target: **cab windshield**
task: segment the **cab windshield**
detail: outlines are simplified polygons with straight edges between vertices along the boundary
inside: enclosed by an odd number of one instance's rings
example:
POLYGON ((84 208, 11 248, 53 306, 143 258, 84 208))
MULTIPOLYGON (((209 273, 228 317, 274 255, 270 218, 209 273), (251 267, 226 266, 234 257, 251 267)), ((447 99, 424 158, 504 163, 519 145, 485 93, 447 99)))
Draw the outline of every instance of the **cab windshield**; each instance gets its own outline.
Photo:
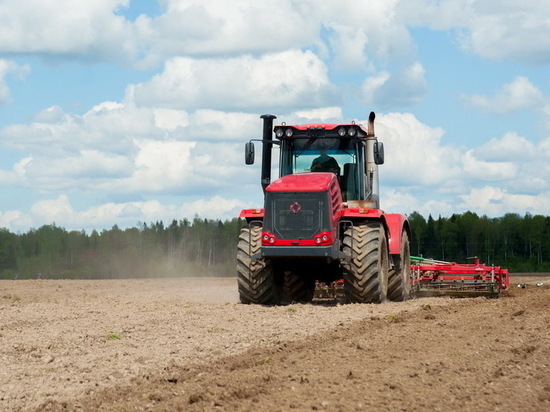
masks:
POLYGON ((330 138, 319 138, 313 141, 309 141, 309 139, 295 139, 292 143, 292 173, 311 172, 332 172, 339 176, 342 175, 345 164, 356 164, 356 153, 351 141, 347 140, 330 138))

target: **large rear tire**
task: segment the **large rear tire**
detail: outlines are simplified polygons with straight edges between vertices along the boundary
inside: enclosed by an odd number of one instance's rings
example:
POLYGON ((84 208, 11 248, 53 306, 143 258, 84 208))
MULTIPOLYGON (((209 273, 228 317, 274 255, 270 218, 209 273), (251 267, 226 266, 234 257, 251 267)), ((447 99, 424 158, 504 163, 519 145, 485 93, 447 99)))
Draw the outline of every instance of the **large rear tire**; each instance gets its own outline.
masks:
POLYGON ((273 267, 270 261, 260 257, 253 259, 252 256, 259 253, 261 249, 261 226, 257 225, 253 225, 248 228, 241 229, 238 244, 237 259, 238 290, 241 303, 248 304, 273 304, 277 303, 277 297, 273 267))
POLYGON ((304 303, 311 302, 313 298, 315 290, 315 281, 308 278, 303 275, 301 275, 292 270, 284 270, 283 273, 284 284, 283 289, 283 301, 290 303, 304 303))
POLYGON ((370 222, 363 225, 349 227, 344 234, 343 245, 343 252, 349 259, 344 265, 344 290, 347 301, 351 303, 380 303, 387 300, 388 257, 385 230, 380 222, 370 222))
POLYGON ((411 283, 411 279, 410 246, 408 234, 404 231, 402 235, 401 244, 401 251, 399 255, 393 256, 393 269, 390 269, 388 281, 388 298, 392 301, 404 301, 411 298, 411 292, 412 288, 411 283))

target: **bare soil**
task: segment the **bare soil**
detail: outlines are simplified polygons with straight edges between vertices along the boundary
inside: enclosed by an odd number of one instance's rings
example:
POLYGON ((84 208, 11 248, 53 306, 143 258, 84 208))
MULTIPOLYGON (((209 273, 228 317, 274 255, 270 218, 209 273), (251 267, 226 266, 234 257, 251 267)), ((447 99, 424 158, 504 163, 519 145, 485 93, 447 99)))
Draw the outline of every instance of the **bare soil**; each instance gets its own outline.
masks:
POLYGON ((368 411, 377 410, 400 411, 549 411, 550 403, 550 274, 527 276, 513 275, 511 291, 498 299, 476 298, 423 298, 406 302, 375 305, 338 305, 314 304, 271 307, 238 304, 236 278, 205 278, 129 280, 0 280, 0 411, 52 410, 189 411, 219 410, 240 411, 368 411))

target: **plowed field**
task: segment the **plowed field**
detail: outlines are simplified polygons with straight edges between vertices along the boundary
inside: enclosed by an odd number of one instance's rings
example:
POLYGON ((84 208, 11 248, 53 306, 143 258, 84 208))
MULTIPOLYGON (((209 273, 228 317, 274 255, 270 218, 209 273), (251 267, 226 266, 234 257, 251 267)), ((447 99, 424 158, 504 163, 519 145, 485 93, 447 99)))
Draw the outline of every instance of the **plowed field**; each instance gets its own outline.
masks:
POLYGON ((206 278, 138 280, 0 280, 0 411, 55 410, 180 411, 226 410, 231 411, 379 411, 549 411, 550 407, 550 276, 526 277, 512 276, 512 291, 498 299, 474 298, 423 298, 406 302, 375 305, 338 305, 316 304, 269 307, 238 304, 235 278, 206 278), (527 288, 516 288, 516 283, 527 283, 527 288), (544 282, 547 286, 537 287, 536 282, 544 282))

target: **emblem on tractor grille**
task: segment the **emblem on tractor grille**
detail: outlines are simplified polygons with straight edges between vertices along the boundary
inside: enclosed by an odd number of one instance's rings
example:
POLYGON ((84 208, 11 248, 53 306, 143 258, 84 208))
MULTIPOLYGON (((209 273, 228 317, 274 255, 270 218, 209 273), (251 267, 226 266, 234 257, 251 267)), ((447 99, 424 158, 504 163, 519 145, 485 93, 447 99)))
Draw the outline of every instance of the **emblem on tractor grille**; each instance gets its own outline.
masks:
POLYGON ((289 206, 289 208, 292 213, 297 214, 302 208, 302 206, 297 202, 295 202, 289 206))

